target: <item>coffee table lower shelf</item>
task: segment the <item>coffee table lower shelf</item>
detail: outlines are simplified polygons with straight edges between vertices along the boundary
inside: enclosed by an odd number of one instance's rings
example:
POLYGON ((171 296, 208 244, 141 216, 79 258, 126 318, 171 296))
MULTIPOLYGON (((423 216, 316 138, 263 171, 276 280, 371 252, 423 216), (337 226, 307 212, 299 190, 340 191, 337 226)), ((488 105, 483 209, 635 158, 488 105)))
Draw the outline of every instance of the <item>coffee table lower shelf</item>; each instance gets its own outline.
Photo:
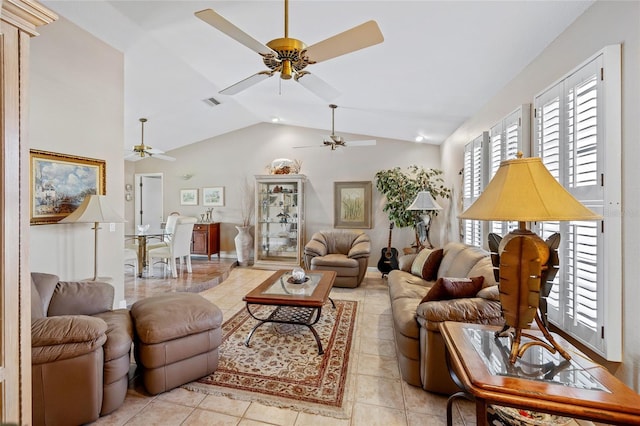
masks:
MULTIPOLYGON (((324 352, 322 344, 318 334, 312 325, 317 323, 320 318, 322 309, 321 307, 310 307, 282 305, 278 306, 270 313, 268 317, 264 318, 259 317, 251 308, 253 306, 266 306, 261 304, 246 303, 247 312, 255 319, 259 321, 248 334, 245 340, 245 344, 248 348, 251 338, 256 330, 262 325, 269 322, 274 323, 297 325, 302 325, 308 327, 315 339, 318 347, 318 354, 322 355, 324 352)), ((330 298, 328 298, 331 302, 333 308, 335 309, 335 302, 330 298)))

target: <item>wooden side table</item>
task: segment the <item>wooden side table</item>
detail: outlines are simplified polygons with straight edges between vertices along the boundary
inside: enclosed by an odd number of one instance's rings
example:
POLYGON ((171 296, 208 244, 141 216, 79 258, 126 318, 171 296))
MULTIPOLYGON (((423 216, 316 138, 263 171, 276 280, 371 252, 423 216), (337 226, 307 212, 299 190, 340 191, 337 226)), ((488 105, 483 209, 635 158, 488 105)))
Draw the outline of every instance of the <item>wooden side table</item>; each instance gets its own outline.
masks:
MULTIPOLYGON (((614 424, 640 424, 640 396, 602 367, 589 359, 577 349, 560 337, 554 334, 554 339, 573 356, 569 362, 557 354, 552 354, 540 346, 533 346, 526 351, 522 359, 518 359, 514 364, 509 364, 510 343, 507 338, 495 338, 494 334, 499 327, 446 321, 439 325, 447 350, 447 363, 453 379, 476 404, 476 421, 478 426, 487 425, 487 407, 492 404, 614 424)), ((451 424, 449 402, 447 423, 451 424)), ((455 393, 451 398, 463 396, 455 393)), ((536 331, 528 330, 535 335, 536 331)))
POLYGON ((220 259, 220 223, 216 222, 214 223, 198 223, 194 225, 193 232, 191 254, 207 255, 209 260, 211 260, 211 254, 217 254, 220 259))

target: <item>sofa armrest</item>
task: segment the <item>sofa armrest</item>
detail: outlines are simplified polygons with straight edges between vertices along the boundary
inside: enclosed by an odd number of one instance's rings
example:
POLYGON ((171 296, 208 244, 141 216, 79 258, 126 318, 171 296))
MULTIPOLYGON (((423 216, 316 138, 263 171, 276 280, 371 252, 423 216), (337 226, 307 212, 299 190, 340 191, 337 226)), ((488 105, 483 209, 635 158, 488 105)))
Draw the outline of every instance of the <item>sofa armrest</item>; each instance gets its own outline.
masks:
POLYGON ((347 257, 354 259, 358 258, 369 257, 371 250, 371 245, 369 236, 367 234, 361 233, 355 240, 347 255, 347 257))
POLYGON ((39 364, 72 358, 94 351, 105 343, 106 339, 107 324, 102 319, 82 315, 58 316, 32 320, 31 332, 32 364, 39 364))
POLYGON ((421 325, 427 325, 427 329, 430 329, 429 324, 437 328, 437 323, 445 321, 451 321, 486 324, 498 324, 502 322, 501 304, 498 302, 477 297, 471 298, 464 298, 426 302, 419 304, 416 310, 416 316, 421 325))
POLYGON ((72 315, 93 315, 113 309, 114 289, 112 285, 102 282, 65 282, 61 281, 57 285, 50 302, 47 316, 72 315))

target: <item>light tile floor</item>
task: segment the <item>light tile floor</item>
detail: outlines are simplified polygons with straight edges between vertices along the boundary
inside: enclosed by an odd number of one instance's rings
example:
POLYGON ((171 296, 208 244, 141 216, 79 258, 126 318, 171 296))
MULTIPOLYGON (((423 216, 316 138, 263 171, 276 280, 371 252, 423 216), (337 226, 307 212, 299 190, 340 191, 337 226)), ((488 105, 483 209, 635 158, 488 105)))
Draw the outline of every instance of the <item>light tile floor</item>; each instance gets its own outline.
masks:
MULTIPOLYGON (((100 418, 94 425, 269 425, 316 426, 328 425, 347 426, 406 426, 429 425, 437 426, 446 424, 446 398, 407 384, 401 379, 397 360, 386 279, 381 279, 379 272, 368 272, 362 285, 355 289, 333 288, 331 298, 359 301, 349 385, 353 391, 347 402, 351 412, 351 419, 337 419, 222 397, 189 391, 180 388, 155 396, 148 396, 137 383, 133 380, 123 406, 110 415, 100 418)), ((228 318, 244 307, 242 297, 268 277, 271 271, 237 267, 231 270, 228 277, 221 284, 200 293, 223 310, 224 318, 228 318)), ((475 425, 474 405, 465 401, 459 401, 454 410, 454 425, 475 425)))

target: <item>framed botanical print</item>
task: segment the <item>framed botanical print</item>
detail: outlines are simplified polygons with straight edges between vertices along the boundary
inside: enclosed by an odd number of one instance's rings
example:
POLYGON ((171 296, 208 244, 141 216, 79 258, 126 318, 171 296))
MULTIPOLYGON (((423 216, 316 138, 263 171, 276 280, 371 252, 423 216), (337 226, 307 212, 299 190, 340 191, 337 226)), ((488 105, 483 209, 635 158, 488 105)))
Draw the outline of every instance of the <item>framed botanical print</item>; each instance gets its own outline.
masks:
POLYGON ((106 162, 103 160, 30 149, 30 224, 42 224, 55 223, 64 218, 78 208, 86 196, 94 194, 101 195, 106 195, 106 162))
POLYGON ((183 205, 198 205, 198 189, 184 189, 180 190, 180 204, 183 205))
POLYGON ((372 185, 371 181, 358 181, 354 182, 334 182, 334 228, 371 228, 372 204, 372 185))
POLYGON ((202 188, 202 200, 203 206, 224 206, 224 187, 212 187, 208 188, 202 188))

